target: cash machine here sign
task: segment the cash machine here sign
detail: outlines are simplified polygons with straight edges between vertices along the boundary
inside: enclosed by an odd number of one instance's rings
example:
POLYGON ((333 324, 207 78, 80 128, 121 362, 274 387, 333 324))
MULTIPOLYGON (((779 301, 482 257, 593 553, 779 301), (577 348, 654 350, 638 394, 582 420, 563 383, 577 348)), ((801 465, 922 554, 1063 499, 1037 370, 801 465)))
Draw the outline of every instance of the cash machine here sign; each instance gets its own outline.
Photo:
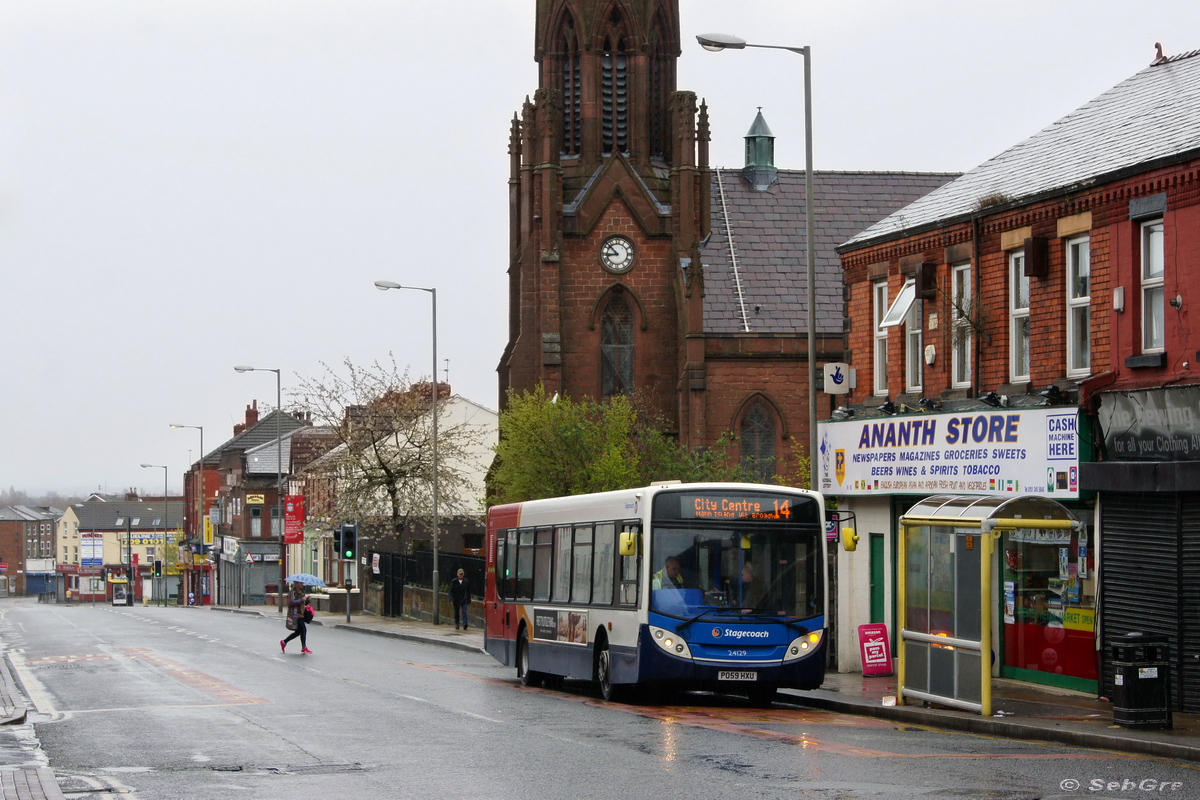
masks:
POLYGON ((824 492, 842 495, 910 493, 953 493, 995 495, 1035 494, 1058 499, 1078 499, 1079 445, 1075 407, 1052 408, 976 410, 956 414, 908 415, 819 423, 819 489, 824 492))

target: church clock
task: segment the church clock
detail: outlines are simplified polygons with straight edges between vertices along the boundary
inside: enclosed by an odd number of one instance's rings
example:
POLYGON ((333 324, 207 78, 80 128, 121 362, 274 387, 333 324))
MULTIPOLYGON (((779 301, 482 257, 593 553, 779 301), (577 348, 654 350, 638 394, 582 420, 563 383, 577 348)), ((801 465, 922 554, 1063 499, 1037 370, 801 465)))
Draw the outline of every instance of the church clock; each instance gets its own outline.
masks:
POLYGON ((613 236, 605 240, 601 247, 600 256, 601 262, 605 269, 610 272, 619 274, 627 272, 632 268, 634 261, 634 247, 631 240, 623 236, 613 236))

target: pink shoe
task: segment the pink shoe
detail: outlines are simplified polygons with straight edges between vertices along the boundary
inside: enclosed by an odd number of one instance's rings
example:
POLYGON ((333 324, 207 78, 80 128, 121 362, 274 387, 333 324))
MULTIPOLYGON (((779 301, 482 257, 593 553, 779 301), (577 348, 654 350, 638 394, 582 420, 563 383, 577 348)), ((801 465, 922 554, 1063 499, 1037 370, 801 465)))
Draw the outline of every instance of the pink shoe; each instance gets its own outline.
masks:
POLYGON ((302 649, 302 654, 311 654, 312 652, 311 650, 305 647, 303 648, 302 649))
POLYGON ((280 640, 279 644, 281 648, 281 652, 286 652, 286 644, 285 640, 280 640))

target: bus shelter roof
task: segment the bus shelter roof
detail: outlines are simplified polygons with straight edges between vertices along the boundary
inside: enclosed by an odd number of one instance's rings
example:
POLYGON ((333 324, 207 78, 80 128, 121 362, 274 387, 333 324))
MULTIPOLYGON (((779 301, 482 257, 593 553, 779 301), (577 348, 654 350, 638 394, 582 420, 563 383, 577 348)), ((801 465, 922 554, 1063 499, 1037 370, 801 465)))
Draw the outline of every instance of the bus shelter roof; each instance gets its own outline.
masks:
POLYGON ((978 526, 988 529, 995 527, 1057 528, 1070 526, 1075 520, 1068 510, 1058 502, 1044 497, 1032 496, 1008 497, 1000 496, 950 495, 933 495, 922 500, 908 510, 901 518, 901 523, 910 522, 964 526, 978 526))

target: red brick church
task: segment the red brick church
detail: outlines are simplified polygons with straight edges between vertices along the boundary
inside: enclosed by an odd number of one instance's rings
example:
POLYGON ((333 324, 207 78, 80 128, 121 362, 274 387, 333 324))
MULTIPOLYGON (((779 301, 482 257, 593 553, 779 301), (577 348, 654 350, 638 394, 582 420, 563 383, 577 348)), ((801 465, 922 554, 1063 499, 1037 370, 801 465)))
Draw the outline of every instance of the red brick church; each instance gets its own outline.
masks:
MULTIPOLYGON (((509 388, 524 392, 541 384, 549 394, 597 398, 629 393, 666 419, 681 441, 695 447, 708 446, 729 430, 740 435, 741 457, 784 470, 792 454, 789 439, 808 442, 804 172, 779 170, 773 163, 774 139, 761 113, 746 136, 747 164, 730 170, 710 166, 708 110, 694 93, 676 88, 676 64, 681 48, 678 0, 537 0, 535 46, 540 85, 513 120, 510 139, 509 340, 498 368, 501 408, 509 388)), ((835 247, 866 227, 950 180, 951 174, 814 172, 814 209, 817 238, 817 360, 845 361, 843 278, 835 247)), ((823 394, 818 406, 824 419, 832 407, 823 394)))

